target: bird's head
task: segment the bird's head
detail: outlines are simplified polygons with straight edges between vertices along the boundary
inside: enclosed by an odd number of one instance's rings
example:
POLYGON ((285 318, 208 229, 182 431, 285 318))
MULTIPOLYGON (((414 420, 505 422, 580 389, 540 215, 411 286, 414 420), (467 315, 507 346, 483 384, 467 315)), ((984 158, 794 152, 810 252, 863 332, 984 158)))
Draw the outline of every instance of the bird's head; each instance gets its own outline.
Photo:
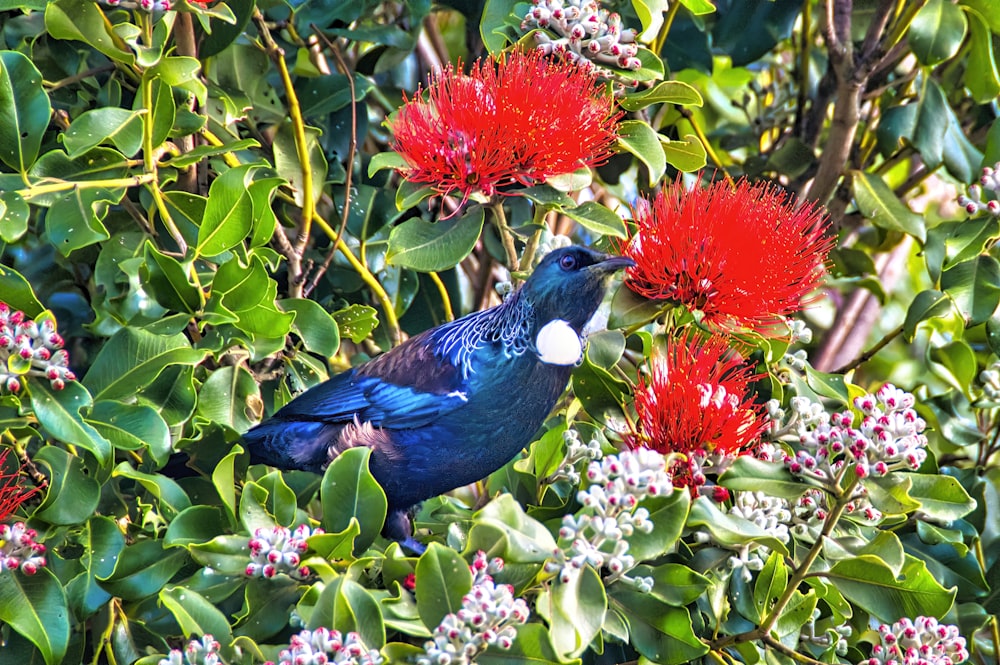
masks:
POLYGON ((552 251, 541 261, 522 287, 522 295, 528 298, 534 309, 540 326, 554 319, 564 319, 579 333, 596 311, 604 297, 610 277, 616 272, 635 264, 630 258, 607 255, 581 246, 569 246, 552 251))

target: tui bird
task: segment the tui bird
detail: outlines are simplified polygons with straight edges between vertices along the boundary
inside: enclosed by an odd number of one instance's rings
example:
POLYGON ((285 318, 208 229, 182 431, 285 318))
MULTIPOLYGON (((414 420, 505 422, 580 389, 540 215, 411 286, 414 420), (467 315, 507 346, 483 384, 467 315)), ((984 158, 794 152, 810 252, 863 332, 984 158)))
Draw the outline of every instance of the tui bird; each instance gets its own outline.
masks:
POLYGON ((522 286, 501 304, 425 331, 383 354, 307 390, 244 435, 252 462, 322 473, 331 460, 346 449, 357 446, 371 447, 370 470, 387 494, 389 512, 383 534, 413 546, 410 508, 423 500, 482 479, 510 460, 529 443, 565 389, 573 366, 582 357, 581 331, 603 300, 611 274, 634 263, 631 259, 605 255, 583 247, 571 246, 549 252, 522 286))

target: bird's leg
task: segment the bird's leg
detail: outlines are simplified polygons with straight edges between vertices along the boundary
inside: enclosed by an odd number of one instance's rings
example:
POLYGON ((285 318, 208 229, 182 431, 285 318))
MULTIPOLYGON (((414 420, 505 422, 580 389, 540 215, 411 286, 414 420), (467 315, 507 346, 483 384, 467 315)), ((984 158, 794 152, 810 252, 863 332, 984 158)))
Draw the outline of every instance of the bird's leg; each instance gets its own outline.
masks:
POLYGON ((426 550, 426 546, 418 541, 413 536, 413 523, 409 508, 403 509, 390 508, 387 514, 386 520, 381 533, 386 537, 396 541, 404 548, 419 556, 426 550))

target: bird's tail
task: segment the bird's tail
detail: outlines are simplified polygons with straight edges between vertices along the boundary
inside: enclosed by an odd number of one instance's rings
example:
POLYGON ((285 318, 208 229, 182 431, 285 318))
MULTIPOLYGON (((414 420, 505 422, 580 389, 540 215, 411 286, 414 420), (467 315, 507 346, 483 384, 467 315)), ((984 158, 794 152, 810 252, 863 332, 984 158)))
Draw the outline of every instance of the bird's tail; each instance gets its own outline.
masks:
POLYGON ((264 463, 284 470, 297 469, 321 473, 328 462, 328 449, 337 442, 341 427, 327 423, 315 421, 285 420, 272 418, 249 430, 243 437, 252 463, 264 463))

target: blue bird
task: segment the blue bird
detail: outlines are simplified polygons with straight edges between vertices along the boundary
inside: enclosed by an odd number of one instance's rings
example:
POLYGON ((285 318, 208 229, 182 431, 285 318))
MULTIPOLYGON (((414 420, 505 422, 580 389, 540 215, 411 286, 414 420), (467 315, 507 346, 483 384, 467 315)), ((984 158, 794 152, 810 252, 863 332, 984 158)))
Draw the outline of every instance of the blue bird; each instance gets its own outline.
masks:
POLYGON ((371 449, 370 470, 387 494, 389 512, 383 532, 387 537, 413 545, 410 509, 423 500, 482 479, 508 462, 529 443, 567 386, 571 370, 581 354, 580 333, 603 300, 611 274, 634 263, 628 258, 609 256, 583 247, 571 246, 549 252, 521 287, 501 304, 425 331, 383 354, 307 390, 243 436, 253 463, 322 473, 331 460, 346 449, 362 445, 371 449))

